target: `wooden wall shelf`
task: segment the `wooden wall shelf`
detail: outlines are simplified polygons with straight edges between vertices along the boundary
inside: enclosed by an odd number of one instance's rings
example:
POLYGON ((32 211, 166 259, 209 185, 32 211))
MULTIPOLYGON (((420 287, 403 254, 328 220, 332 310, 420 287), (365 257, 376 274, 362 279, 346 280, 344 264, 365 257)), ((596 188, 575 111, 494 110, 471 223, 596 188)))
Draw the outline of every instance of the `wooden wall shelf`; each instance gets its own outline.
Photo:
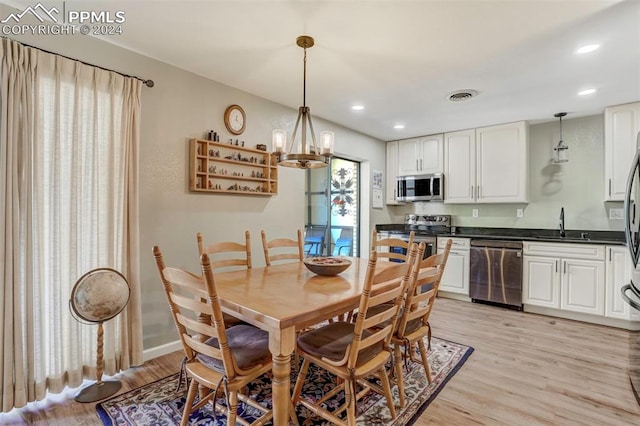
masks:
POLYGON ((190 144, 190 157, 189 190, 195 192, 268 196, 277 194, 278 183, 277 168, 274 156, 268 152, 230 144, 199 139, 191 139, 190 144))

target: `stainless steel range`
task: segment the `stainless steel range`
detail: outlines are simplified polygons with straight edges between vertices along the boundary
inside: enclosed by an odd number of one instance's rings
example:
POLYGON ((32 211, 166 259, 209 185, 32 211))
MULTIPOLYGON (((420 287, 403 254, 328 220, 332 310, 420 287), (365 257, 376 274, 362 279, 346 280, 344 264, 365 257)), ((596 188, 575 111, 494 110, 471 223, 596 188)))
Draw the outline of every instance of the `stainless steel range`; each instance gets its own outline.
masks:
POLYGON ((450 233, 451 219, 451 215, 417 215, 409 214, 405 216, 405 231, 408 239, 408 235, 412 230, 414 233, 414 242, 425 242, 426 248, 424 258, 436 253, 437 234, 450 233))

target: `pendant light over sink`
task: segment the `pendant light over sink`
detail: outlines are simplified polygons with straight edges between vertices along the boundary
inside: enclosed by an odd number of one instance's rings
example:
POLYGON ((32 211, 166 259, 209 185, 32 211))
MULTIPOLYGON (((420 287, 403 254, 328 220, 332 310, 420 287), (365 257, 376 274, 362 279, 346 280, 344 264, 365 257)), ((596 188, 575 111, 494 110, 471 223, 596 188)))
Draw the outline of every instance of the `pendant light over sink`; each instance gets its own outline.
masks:
POLYGON ((554 117, 559 118, 560 126, 560 139, 557 145, 554 149, 554 163, 564 163, 568 162, 568 151, 569 147, 563 143, 562 128, 562 118, 568 114, 565 112, 559 112, 554 115, 554 117))
POLYGON ((314 39, 309 36, 304 35, 297 37, 296 44, 304 49, 303 72, 303 106, 299 107, 298 115, 289 145, 287 146, 287 135, 285 130, 279 129, 273 130, 272 139, 272 148, 276 156, 277 165, 287 167, 305 169, 325 167, 328 165, 333 154, 334 142, 334 133, 330 131, 323 131, 320 135, 320 145, 317 144, 310 113, 310 109, 306 104, 306 62, 307 48, 314 46, 314 39), (300 143, 295 143, 299 125, 301 125, 301 138, 300 143), (309 128, 312 140, 312 144, 307 145, 307 124, 309 128))

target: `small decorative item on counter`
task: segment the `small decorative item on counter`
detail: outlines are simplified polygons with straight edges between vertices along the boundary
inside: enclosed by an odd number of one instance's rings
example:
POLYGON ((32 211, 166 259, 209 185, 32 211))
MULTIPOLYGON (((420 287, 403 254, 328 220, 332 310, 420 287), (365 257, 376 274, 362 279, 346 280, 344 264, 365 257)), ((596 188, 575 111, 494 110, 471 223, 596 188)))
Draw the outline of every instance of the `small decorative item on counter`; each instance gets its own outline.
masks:
POLYGON ((257 144, 256 147, 257 150, 265 151, 267 150, 267 146, 264 144, 257 144))
POLYGON ((245 144, 243 140, 241 143, 242 148, 243 146, 244 148, 244 144, 245 144))

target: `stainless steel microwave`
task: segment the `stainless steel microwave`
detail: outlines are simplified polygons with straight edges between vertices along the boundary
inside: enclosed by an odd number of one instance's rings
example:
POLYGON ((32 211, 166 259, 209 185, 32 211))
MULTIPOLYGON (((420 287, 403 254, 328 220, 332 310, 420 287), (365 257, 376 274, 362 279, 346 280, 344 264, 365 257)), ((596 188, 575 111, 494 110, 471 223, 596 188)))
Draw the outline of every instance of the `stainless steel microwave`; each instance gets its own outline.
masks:
POLYGON ((440 173, 410 176, 403 176, 397 177, 397 201, 440 201, 444 200, 444 175, 440 173))

